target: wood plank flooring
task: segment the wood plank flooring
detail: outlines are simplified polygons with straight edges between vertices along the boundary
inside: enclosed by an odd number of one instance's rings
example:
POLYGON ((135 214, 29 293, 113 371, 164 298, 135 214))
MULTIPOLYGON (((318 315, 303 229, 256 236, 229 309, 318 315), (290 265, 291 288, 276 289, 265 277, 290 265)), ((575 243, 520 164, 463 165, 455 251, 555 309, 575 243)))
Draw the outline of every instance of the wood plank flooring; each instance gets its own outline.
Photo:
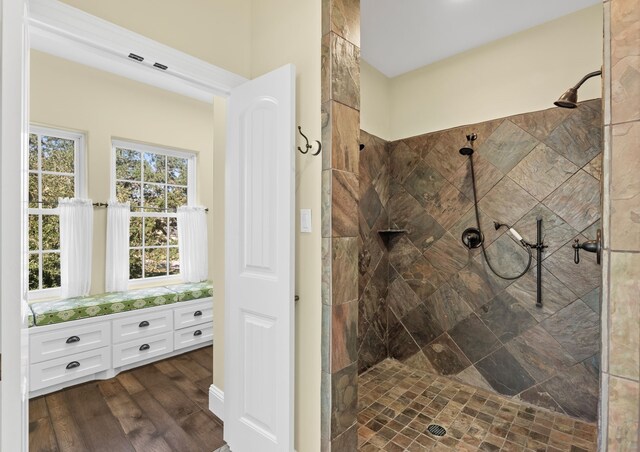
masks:
POLYGON ((212 452, 224 445, 222 421, 208 410, 208 392, 212 379, 213 360, 211 347, 207 347, 122 373, 112 379, 86 383, 30 400, 29 439, 31 452, 163 452, 167 451, 202 452, 212 452))

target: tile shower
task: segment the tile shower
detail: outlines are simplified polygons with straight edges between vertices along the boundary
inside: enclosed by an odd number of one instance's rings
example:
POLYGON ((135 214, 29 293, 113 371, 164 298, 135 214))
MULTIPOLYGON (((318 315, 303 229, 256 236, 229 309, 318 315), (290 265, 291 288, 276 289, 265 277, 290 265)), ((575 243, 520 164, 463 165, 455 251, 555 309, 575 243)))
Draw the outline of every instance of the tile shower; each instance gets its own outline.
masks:
POLYGON ((583 102, 576 110, 555 108, 428 134, 388 143, 363 131, 360 138, 365 147, 360 154, 358 367, 361 374, 390 357, 419 372, 446 377, 474 387, 593 423, 597 417, 599 358, 599 288, 601 272, 592 254, 583 253, 579 266, 573 263, 573 241, 593 239, 599 226, 602 125, 600 100, 583 102), (535 260, 529 273, 515 281, 500 280, 489 271, 479 250, 468 251, 459 240, 463 230, 475 224, 468 159, 457 152, 465 143, 465 134, 478 133, 474 154, 481 222, 489 257, 499 272, 513 275, 526 266, 527 252, 503 230, 495 231, 493 221, 513 225, 529 242, 535 242, 536 216, 542 216, 545 245, 542 263, 543 309, 535 306, 536 293, 535 260), (377 231, 391 228, 407 231, 383 239, 377 231))

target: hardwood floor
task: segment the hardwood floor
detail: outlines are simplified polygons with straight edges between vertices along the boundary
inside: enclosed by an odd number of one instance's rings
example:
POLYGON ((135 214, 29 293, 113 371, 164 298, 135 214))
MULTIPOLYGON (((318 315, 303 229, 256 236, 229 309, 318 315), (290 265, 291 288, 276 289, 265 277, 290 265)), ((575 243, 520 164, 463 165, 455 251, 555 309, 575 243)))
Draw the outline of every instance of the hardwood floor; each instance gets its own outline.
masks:
POLYGON ((110 380, 89 382, 30 400, 30 431, 29 435, 30 451, 117 452, 135 451, 140 452, 182 451, 187 452, 211 452, 224 445, 222 421, 208 411, 208 392, 212 379, 212 346, 201 349, 122 373, 110 380))

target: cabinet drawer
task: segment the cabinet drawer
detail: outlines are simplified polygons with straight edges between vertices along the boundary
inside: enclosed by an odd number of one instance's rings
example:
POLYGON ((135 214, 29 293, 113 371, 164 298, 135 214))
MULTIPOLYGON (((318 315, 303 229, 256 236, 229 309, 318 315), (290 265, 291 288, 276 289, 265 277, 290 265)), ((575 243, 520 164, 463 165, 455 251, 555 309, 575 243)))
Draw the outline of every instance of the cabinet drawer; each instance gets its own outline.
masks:
POLYGON ((111 367, 111 350, 109 346, 97 349, 83 352, 34 364, 30 366, 30 390, 33 391, 65 382, 106 370, 111 367))
POLYGON ((71 322, 67 328, 49 332, 41 333, 32 333, 30 336, 30 363, 38 363, 47 360, 61 357, 110 345, 111 340, 110 333, 110 322, 93 323, 89 325, 75 326, 71 322))
POLYGON ((199 325, 178 330, 174 332, 174 346, 175 350, 210 341, 213 339, 213 325, 210 323, 208 324, 199 325))
POLYGON ((206 302, 196 303, 184 307, 176 308, 174 311, 174 327, 177 329, 212 322, 213 316, 213 304, 211 300, 206 302))
POLYGON ((161 333, 173 331, 173 318, 172 309, 158 312, 147 312, 113 321, 113 342, 118 343, 125 342, 155 335, 161 333))
POLYGON ((169 332, 161 334, 143 338, 128 342, 114 345, 113 348, 113 367, 117 368, 158 356, 169 353, 173 351, 173 334, 169 332))

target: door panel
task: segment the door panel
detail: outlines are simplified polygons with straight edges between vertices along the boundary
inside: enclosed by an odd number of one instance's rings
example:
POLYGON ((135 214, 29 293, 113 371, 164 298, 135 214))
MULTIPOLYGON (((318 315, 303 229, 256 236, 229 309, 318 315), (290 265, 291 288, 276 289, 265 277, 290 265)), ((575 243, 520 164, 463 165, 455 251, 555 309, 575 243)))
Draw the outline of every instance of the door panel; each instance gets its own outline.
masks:
POLYGON ((273 451, 293 451, 293 384, 294 296, 293 292, 294 244, 294 201, 295 161, 294 144, 295 68, 289 65, 233 89, 229 102, 226 180, 226 218, 225 269, 226 273, 225 328, 225 438, 234 452, 273 451))

